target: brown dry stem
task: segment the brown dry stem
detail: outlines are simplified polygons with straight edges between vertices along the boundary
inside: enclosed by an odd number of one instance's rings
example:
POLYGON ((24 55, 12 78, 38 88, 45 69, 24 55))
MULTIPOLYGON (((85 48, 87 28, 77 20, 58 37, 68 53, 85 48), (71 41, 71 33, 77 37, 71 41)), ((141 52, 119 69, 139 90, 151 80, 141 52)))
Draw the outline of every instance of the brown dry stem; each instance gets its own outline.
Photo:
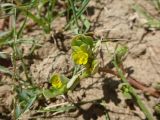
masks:
MULTIPOLYGON (((127 79, 130 84, 135 88, 140 90, 147 95, 150 95, 155 97, 158 98, 160 97, 160 91, 159 91, 152 87, 150 87, 140 82, 134 78, 130 76, 128 76, 127 79)), ((118 77, 119 79, 120 77, 116 71, 106 68, 99 68, 99 72, 102 72, 109 73, 118 77)), ((123 71, 124 73, 124 69, 122 69, 123 71)))

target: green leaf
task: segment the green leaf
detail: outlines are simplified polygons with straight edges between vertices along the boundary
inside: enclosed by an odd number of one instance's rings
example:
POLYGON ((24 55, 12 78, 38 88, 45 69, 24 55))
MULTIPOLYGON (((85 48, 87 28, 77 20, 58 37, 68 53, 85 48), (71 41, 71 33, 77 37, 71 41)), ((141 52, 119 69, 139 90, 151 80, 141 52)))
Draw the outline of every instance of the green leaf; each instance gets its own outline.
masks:
POLYGON ((154 108, 155 112, 159 115, 160 115, 160 103, 159 103, 155 105, 154 108))
POLYGON ((120 89, 122 93, 126 99, 132 99, 132 97, 130 93, 129 86, 128 88, 128 84, 124 83, 123 82, 120 86, 120 89))
POLYGON ((99 64, 98 60, 94 60, 92 61, 91 70, 91 74, 95 74, 98 70, 99 66, 99 64))
POLYGON ((7 43, 11 40, 12 36, 12 32, 10 31, 6 32, 0 32, 0 46, 1 46, 7 43))
POLYGON ((86 69, 82 74, 82 78, 86 78, 90 76, 91 74, 90 70, 86 69))
POLYGON ((5 31, 7 32, 0 32, 0 39, 2 39, 4 37, 9 35, 10 33, 10 31, 5 31))
POLYGON ((154 18, 143 8, 139 5, 137 4, 136 3, 133 7, 134 10, 144 17, 148 20, 150 20, 154 18))
POLYGON ((68 78, 63 75, 62 75, 55 73, 54 73, 50 79, 50 83, 51 83, 53 88, 57 89, 61 90, 59 89, 64 89, 64 88, 69 80, 68 78))
POLYGON ((77 84, 78 82, 79 84, 79 75, 74 75, 69 81, 67 84, 67 89, 73 90, 77 84))
POLYGON ((91 0, 84 0, 82 4, 80 9, 78 9, 75 17, 72 17, 71 19, 65 27, 66 30, 69 26, 71 26, 71 22, 72 23, 77 19, 83 14, 86 9, 88 4, 90 1, 91 0), (75 18, 76 16, 76 19, 75 18))
POLYGON ((68 112, 68 111, 76 109, 76 106, 71 104, 67 104, 69 105, 66 105, 58 107, 50 108, 39 110, 37 111, 40 112, 58 112, 59 113, 68 112))
POLYGON ((26 16, 24 21, 19 30, 17 34, 17 38, 19 38, 21 35, 25 27, 25 25, 27 21, 27 16, 26 16))
POLYGON ((115 53, 118 58, 122 58, 128 51, 128 47, 126 46, 121 46, 117 48, 115 53))
POLYGON ((32 96, 28 101, 24 109, 22 110, 25 112, 30 109, 30 108, 36 99, 37 96, 35 95, 36 96, 32 96))
POLYGON ((80 47, 81 50, 89 54, 90 56, 92 54, 92 50, 89 45, 85 44, 82 44, 80 47))
POLYGON ((20 105, 18 104, 17 103, 15 110, 15 117, 16 119, 20 117, 21 113, 20 105))
POLYGON ((50 29, 50 26, 48 26, 48 22, 44 19, 46 18, 39 18, 33 14, 28 10, 23 8, 19 8, 23 13, 28 14, 26 15, 30 18, 40 26, 43 28, 46 33, 49 33, 50 29))
POLYGON ((5 67, 0 65, 0 72, 5 73, 11 75, 13 74, 9 69, 5 67))
POLYGON ((0 52, 0 58, 5 59, 7 59, 8 58, 6 54, 3 54, 6 52, 0 52))
POLYGON ((54 88, 51 89, 45 89, 43 90, 43 94, 45 98, 53 98, 59 95, 62 95, 64 93, 54 88))
POLYGON ((52 86, 50 89, 43 89, 43 95, 47 98, 51 98, 55 97, 59 95, 61 95, 67 92, 67 87, 66 87, 69 80, 68 78, 63 75, 60 75, 55 73, 55 74, 52 75, 50 79, 50 84, 51 82, 52 86))
POLYGON ((83 35, 78 35, 76 36, 72 39, 71 46, 79 46, 79 47, 84 44, 89 45, 92 49, 93 45, 93 41, 92 37, 83 35))
POLYGON ((79 46, 72 46, 73 53, 74 52, 81 50, 79 46))
POLYGON ((60 75, 61 81, 62 79, 63 84, 67 84, 69 80, 66 76, 62 75, 60 75))
POLYGON ((147 23, 145 23, 149 26, 148 27, 160 29, 160 21, 152 16, 152 15, 149 14, 149 12, 147 12, 144 8, 137 4, 133 6, 133 9, 141 15, 147 20, 147 23))
MULTIPOLYGON (((28 40, 24 39, 17 39, 16 41, 12 40, 7 40, 1 44, 0 42, 0 45, 10 45, 14 43, 17 44, 23 44, 21 43, 26 44, 35 44, 35 40, 31 39, 26 39, 28 40)), ((35 45, 40 46, 41 46, 43 45, 37 44, 35 45)))
POLYGON ((115 52, 115 56, 114 56, 116 61, 117 61, 118 64, 121 63, 121 60, 124 55, 128 52, 128 47, 126 46, 121 45, 119 46, 118 46, 115 52))
POLYGON ((74 47, 72 46, 76 46, 80 47, 83 43, 80 38, 79 40, 79 37, 74 37, 72 40, 71 46, 74 47))
POLYGON ((160 11, 160 0, 151 0, 154 4, 158 11, 160 11))
POLYGON ((81 18, 85 27, 84 33, 85 32, 86 33, 89 29, 91 25, 91 24, 87 18, 83 15, 81 15, 81 18))
POLYGON ((82 78, 85 78, 90 76, 94 74, 98 71, 99 65, 98 59, 97 61, 96 59, 94 60, 95 59, 91 60, 84 66, 85 68, 85 69, 82 74, 82 78))
POLYGON ((17 93, 17 99, 18 97, 17 102, 17 104, 15 112, 16 119, 17 119, 24 113, 30 109, 30 108, 33 104, 37 97, 37 96, 39 93, 40 92, 37 88, 23 89, 19 87, 15 87, 15 89, 17 93))

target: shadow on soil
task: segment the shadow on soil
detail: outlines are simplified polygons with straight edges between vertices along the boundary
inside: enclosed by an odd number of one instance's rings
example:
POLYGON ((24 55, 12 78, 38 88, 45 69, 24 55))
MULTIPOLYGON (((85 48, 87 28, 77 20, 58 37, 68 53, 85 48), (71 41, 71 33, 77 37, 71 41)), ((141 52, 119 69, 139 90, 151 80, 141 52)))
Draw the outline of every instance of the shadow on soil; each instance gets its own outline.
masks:
MULTIPOLYGON (((78 112, 76 116, 73 117, 77 118, 77 117, 82 115, 84 120, 98 120, 96 119, 102 116, 107 115, 107 114, 109 110, 108 110, 102 105, 100 104, 105 100, 106 103, 112 102, 116 105, 118 105, 121 101, 118 97, 116 90, 117 89, 120 82, 120 81, 115 80, 111 78, 105 78, 103 81, 102 89, 103 91, 103 98, 99 99, 95 101, 92 101, 90 106, 86 109, 82 108, 81 105, 77 105, 78 112)), ((87 87, 86 89, 85 87, 85 90, 90 89, 92 89, 95 84, 97 84, 97 81, 87 87)))
POLYGON ((104 100, 107 102, 105 103, 112 102, 116 105, 119 105, 117 104, 121 102, 121 101, 118 97, 116 89, 117 89, 119 84, 120 84, 120 81, 115 80, 110 77, 105 79, 104 79, 102 88, 103 90, 104 100))
POLYGON ((62 51, 67 52, 68 50, 64 42, 66 40, 71 38, 68 36, 67 36, 61 32, 59 32, 55 33, 52 37, 51 35, 49 42, 51 43, 54 43, 59 50, 62 51))

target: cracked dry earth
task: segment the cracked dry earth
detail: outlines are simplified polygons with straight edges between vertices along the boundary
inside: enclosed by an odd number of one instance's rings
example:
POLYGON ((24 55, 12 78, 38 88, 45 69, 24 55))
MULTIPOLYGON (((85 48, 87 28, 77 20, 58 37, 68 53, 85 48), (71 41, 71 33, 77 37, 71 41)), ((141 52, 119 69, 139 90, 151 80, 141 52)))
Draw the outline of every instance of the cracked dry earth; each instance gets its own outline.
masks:
MULTIPOLYGON (((160 31, 156 30, 147 30, 144 26, 144 18, 135 12, 132 8, 135 3, 138 3, 146 7, 146 9, 153 13, 155 16, 157 13, 151 5, 145 0, 140 1, 132 0, 93 0, 89 2, 88 13, 88 17, 92 24, 91 30, 94 31, 95 35, 100 37, 101 39, 110 38, 110 43, 108 44, 108 48, 111 52, 117 43, 125 43, 129 48, 129 52, 124 61, 124 66, 131 71, 131 75, 139 81, 149 86, 154 86, 155 83, 160 83, 160 31)), ((76 90, 69 94, 75 102, 82 101, 86 101, 104 98, 104 100, 106 103, 103 107, 97 104, 92 103, 88 103, 81 106, 82 110, 78 110, 50 117, 45 119, 62 120, 88 120, 92 119, 105 120, 105 110, 107 110, 111 120, 144 120, 145 117, 142 111, 134 103, 134 101, 126 101, 124 97, 118 88, 120 81, 116 77, 109 75, 104 75, 96 74, 94 77, 82 80, 76 90)), ((41 56, 39 60, 33 60, 30 69, 37 84, 43 84, 44 82, 48 82, 48 78, 50 77, 53 72, 58 72, 66 74, 66 72, 70 70, 73 64, 70 59, 70 52, 71 54, 70 45, 70 36, 65 34, 62 42, 58 41, 57 43, 59 47, 54 43, 56 42, 49 37, 43 37, 41 41, 42 45, 36 52, 37 56, 41 56), (63 48, 65 45, 65 51, 63 48)), ((140 90, 135 91, 138 93, 145 104, 153 115, 153 106, 160 100, 151 96, 147 98, 140 90)), ((64 18, 57 18, 54 24, 60 24, 60 26, 54 26, 57 31, 63 28, 64 18)), ((110 58, 107 54, 105 46, 102 46, 104 57, 104 64, 107 64, 110 58)), ((4 96, 4 89, 11 90, 6 87, 0 87, 0 97, 4 96)), ((60 98, 55 101, 48 104, 50 105, 61 103, 65 102, 60 98)), ((6 101, 2 99, 2 103, 10 107, 9 100, 6 101)), ((3 110, 0 106, 0 110, 3 110)))

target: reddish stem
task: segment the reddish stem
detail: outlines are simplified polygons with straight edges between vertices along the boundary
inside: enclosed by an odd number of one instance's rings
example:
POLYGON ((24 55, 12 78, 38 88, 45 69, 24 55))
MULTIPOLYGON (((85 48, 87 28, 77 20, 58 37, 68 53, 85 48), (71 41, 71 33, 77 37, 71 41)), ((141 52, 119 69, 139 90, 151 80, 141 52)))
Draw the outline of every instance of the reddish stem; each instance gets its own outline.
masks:
MULTIPOLYGON (((146 85, 138 81, 134 78, 130 76, 128 76, 127 79, 130 84, 135 88, 140 89, 138 90, 142 90, 142 92, 148 94, 146 95, 150 95, 158 98, 160 97, 160 91, 158 91, 154 88, 153 87, 149 87, 146 85)), ((109 73, 116 76, 120 78, 120 77, 117 72, 106 68, 100 68, 99 70, 100 72, 104 72, 109 73)), ((122 69, 123 71, 124 73, 124 69, 122 69)), ((123 66, 120 67, 123 68, 123 66)))

